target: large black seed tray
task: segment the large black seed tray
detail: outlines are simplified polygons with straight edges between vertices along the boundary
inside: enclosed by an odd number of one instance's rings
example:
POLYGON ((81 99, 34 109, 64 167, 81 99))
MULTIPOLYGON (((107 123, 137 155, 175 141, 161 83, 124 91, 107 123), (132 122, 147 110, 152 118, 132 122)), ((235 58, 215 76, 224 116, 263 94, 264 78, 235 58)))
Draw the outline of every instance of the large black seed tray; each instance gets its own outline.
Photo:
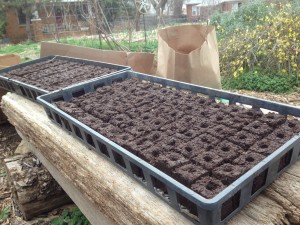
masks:
MULTIPOLYGON (((35 79, 36 75, 44 76, 46 71, 39 67, 40 63, 45 63, 57 61, 80 63, 79 68, 80 70, 80 65, 92 65, 98 67, 101 69, 113 69, 117 71, 100 76, 103 76, 101 77, 109 76, 117 72, 120 72, 132 69, 130 67, 108 63, 94 61, 75 58, 60 56, 48 56, 42 58, 10 67, 0 70, 0 88, 3 88, 9 91, 14 92, 32 100, 37 100, 35 99, 39 96, 50 92, 54 90, 49 91, 31 84, 14 79, 6 77, 6 73, 13 72, 18 69, 27 68, 33 68, 34 73, 25 75, 35 79)), ((63 75, 60 71, 56 71, 57 67, 53 67, 53 73, 49 73, 49 78, 54 80, 58 79, 62 79, 63 75)), ((92 78, 88 79, 83 79, 73 83, 71 78, 67 81, 70 81, 68 85, 64 85, 63 87, 71 86, 75 84, 83 83, 89 80, 97 79, 100 75, 96 75, 92 78)), ((66 71, 71 69, 75 69, 71 67, 72 68, 66 68, 66 71)), ((59 85, 59 81, 54 85, 59 85)))
POLYGON ((204 198, 138 157, 111 141, 107 138, 80 122, 56 107, 53 103, 57 101, 69 101, 73 98, 95 90, 99 87, 111 85, 114 81, 120 81, 132 78, 136 78, 168 87, 185 90, 205 95, 214 100, 219 99, 227 100, 231 104, 242 104, 247 105, 255 109, 267 109, 282 114, 300 117, 300 108, 295 107, 288 105, 236 94, 195 85, 165 79, 143 74, 136 73, 131 71, 126 71, 115 75, 99 79, 41 96, 37 99, 44 107, 46 112, 50 119, 77 138, 81 140, 88 146, 120 168, 124 170, 127 174, 136 179, 144 186, 157 195, 196 224, 207 225, 223 224, 239 211, 249 202, 255 197, 299 158, 300 148, 300 136, 296 135, 271 154, 214 197, 210 199, 204 198), (191 211, 186 210, 192 207, 195 209, 191 211), (160 191, 162 186, 164 186, 164 191, 160 191))

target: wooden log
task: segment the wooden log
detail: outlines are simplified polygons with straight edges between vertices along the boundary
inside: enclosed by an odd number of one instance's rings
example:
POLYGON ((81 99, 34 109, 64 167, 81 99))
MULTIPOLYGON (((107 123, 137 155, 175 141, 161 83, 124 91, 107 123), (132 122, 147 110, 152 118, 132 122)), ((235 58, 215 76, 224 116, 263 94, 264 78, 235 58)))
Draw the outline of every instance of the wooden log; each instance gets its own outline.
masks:
MULTIPOLYGON (((7 122, 7 118, 4 113, 3 113, 1 109, 0 110, 0 124, 3 124, 7 122)), ((3 97, 7 92, 7 91, 1 88, 0 89, 0 100, 2 99, 2 95, 3 97)))
MULTIPOLYGON (((43 110, 40 106, 32 102, 14 94, 9 94, 3 97, 2 107, 9 120, 25 137, 35 148, 35 151, 41 160, 47 161, 48 165, 45 164, 56 179, 63 183, 62 186, 87 217, 92 224, 112 224, 190 224, 192 223, 142 186, 106 160, 99 156, 77 140, 50 121, 43 110), (82 202, 74 198, 74 190, 79 193, 82 202), (107 218, 107 222, 101 223, 103 217, 107 218)), ((251 202, 228 223, 233 225, 242 224, 300 224, 300 215, 299 211, 300 195, 300 162, 298 162, 279 178, 265 191, 251 202)))
POLYGON ((39 163, 37 164, 33 164, 34 161, 40 161, 31 153, 24 155, 18 155, 4 160, 8 176, 8 182, 10 185, 14 202, 16 203, 18 208, 21 212, 24 219, 28 220, 43 213, 51 211, 51 210, 70 203, 72 202, 68 195, 60 188, 56 182, 51 176, 44 166, 39 163), (29 168, 23 168, 27 166, 29 168))

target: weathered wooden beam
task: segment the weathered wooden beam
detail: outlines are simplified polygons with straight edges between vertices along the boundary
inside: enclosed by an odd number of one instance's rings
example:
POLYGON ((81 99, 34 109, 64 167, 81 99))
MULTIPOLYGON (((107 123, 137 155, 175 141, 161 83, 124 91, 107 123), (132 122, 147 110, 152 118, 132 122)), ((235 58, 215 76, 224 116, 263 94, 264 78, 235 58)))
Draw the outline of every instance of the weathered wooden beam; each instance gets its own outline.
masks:
MULTIPOLYGON (((108 161, 87 148, 86 146, 54 124, 48 119, 42 108, 38 105, 17 95, 10 93, 3 97, 2 106, 4 113, 8 116, 9 120, 24 136, 27 141, 34 146, 34 152, 74 201, 87 217, 92 224, 190 224, 192 223, 142 186, 108 161), (77 199, 75 195, 80 195, 77 199), (102 219, 106 217, 106 221, 102 219)), ((257 197, 230 221, 229 224, 287 224, 289 223, 300 224, 300 162, 298 162, 278 179, 262 194, 257 197)))
MULTIPOLYGON (((4 113, 3 113, 1 109, 0 110, 0 124, 6 123, 7 122, 7 118, 4 113)), ((0 89, 0 100, 2 99, 2 95, 3 97, 7 92, 7 91, 1 88, 0 89)))

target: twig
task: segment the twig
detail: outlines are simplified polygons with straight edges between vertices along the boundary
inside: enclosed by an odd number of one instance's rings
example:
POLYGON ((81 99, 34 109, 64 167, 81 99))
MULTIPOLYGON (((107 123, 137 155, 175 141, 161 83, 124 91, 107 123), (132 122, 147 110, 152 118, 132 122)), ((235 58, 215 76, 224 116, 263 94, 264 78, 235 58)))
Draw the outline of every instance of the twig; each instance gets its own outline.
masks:
POLYGON ((16 216, 15 210, 14 203, 13 193, 11 191, 11 198, 10 196, 11 200, 11 204, 12 212, 12 216, 16 216))
POLYGON ((11 192, 10 191, 8 192, 4 192, 4 193, 0 195, 0 200, 5 199, 9 197, 10 197, 11 192))
POLYGON ((28 167, 32 168, 34 167, 24 162, 22 163, 28 167))

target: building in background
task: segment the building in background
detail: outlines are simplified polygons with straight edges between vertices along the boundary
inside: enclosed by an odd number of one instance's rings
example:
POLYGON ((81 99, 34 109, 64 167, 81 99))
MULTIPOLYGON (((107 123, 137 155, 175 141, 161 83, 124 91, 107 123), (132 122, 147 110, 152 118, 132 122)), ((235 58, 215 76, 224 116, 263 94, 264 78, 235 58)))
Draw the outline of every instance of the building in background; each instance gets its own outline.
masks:
POLYGON ((190 21, 205 21, 209 19, 211 15, 212 15, 216 12, 224 12, 237 11, 241 5, 247 1, 248 0, 186 0, 186 9, 187 19, 190 21))
MULTIPOLYGON (((30 26, 33 34, 33 41, 40 41, 48 39, 56 39, 57 37, 74 36, 91 35, 96 33, 93 23, 89 23, 89 19, 92 19, 89 12, 87 1, 81 0, 62 0, 59 2, 50 1, 46 4, 40 5, 37 4, 35 10, 32 14, 30 26)), ((14 8, 9 8, 5 11, 7 24, 6 27, 6 38, 13 43, 18 43, 27 40, 26 25, 26 17, 22 10, 14 8)))

